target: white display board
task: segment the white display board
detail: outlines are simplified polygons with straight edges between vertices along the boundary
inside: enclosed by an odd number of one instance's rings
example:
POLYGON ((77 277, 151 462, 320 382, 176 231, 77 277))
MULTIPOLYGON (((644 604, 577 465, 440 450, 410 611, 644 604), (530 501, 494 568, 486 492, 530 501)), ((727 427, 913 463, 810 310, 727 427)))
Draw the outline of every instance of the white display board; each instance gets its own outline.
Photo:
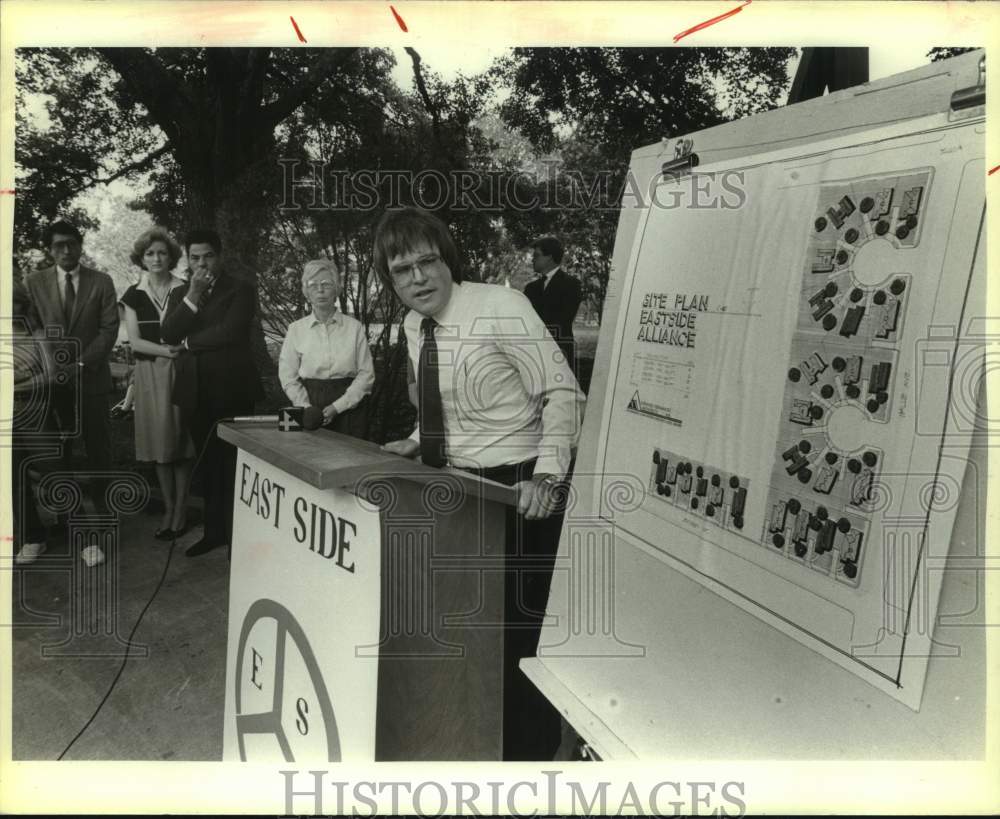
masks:
POLYGON ((700 167, 690 176, 658 182, 639 217, 628 268, 616 286, 620 300, 613 340, 595 470, 593 508, 623 536, 719 594, 915 708, 919 707, 932 634, 916 622, 934 623, 941 577, 920 571, 920 556, 947 549, 966 463, 960 440, 941 458, 943 437, 963 420, 948 415, 960 334, 985 289, 985 251, 978 245, 984 217, 984 125, 940 114, 837 139, 700 167), (623 515, 611 499, 621 475, 636 475, 645 489, 640 503, 623 515))
POLYGON ((374 761, 378 656, 380 596, 380 514, 346 491, 319 490, 240 449, 236 475, 234 511, 234 543, 231 572, 224 742, 225 761, 300 762, 374 761))

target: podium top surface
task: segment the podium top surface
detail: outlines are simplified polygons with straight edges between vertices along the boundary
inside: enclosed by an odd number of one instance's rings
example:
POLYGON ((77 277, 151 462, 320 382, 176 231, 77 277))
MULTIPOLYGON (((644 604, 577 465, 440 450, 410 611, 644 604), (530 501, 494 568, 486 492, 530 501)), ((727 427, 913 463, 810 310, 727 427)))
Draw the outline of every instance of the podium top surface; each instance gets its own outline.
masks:
POLYGON ((516 493, 512 488, 453 468, 438 469, 426 466, 419 462, 384 451, 379 445, 327 430, 283 432, 270 425, 255 423, 223 423, 218 426, 218 437, 245 451, 320 489, 339 488, 353 490, 361 481, 390 478, 409 480, 419 483, 434 481, 445 475, 458 480, 469 494, 512 505, 516 504, 516 493))

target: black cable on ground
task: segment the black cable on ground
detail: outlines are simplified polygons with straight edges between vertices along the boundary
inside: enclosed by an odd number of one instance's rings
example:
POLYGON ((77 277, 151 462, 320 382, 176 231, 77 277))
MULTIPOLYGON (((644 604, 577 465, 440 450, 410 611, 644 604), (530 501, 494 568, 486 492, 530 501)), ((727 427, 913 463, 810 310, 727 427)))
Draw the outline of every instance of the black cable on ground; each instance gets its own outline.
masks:
MULTIPOLYGON (((85 732, 95 720, 110 697, 116 685, 124 672, 132 645, 132 639, 141 623, 146 612, 152 604, 160 590, 166 578, 177 542, 176 534, 172 539, 166 562, 160 579, 151 596, 140 613, 128 636, 126 643, 126 651, 119 668, 108 689, 91 716, 56 759, 61 761, 76 742, 85 732)), ((192 480, 220 420, 216 421, 205 440, 192 468, 191 473, 192 480)))
POLYGON ((119 668, 106 693, 91 716, 62 752, 57 756, 57 761, 61 760, 94 721, 109 698, 124 671, 129 658, 129 652, 132 646, 132 639, 142 621, 145 614, 155 599, 166 578, 176 544, 176 538, 171 543, 162 575, 153 593, 140 613, 126 641, 126 651, 119 668))

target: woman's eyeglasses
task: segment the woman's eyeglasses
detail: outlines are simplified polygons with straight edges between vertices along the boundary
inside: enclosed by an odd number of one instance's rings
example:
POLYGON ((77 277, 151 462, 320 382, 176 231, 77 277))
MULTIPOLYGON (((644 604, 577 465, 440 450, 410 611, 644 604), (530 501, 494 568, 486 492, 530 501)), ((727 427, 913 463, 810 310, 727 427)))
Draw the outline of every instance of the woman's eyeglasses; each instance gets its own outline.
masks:
POLYGON ((312 292, 330 291, 336 289, 336 283, 331 281, 322 281, 320 282, 311 282, 307 283, 307 289, 312 292))

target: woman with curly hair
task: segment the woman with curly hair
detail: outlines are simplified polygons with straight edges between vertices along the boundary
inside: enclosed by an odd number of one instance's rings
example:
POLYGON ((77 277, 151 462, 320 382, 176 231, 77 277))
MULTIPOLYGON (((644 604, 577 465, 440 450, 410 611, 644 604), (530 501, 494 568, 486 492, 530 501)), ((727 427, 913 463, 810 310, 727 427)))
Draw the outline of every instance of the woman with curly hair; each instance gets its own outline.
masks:
POLYGON ((139 283, 128 288, 120 300, 122 316, 135 357, 135 448, 137 461, 154 462, 165 509, 160 525, 153 535, 159 540, 171 540, 187 531, 187 501, 194 448, 178 407, 173 404, 174 361, 183 347, 161 343, 160 326, 166 311, 170 292, 185 282, 171 273, 181 258, 181 248, 164 228, 157 226, 143 233, 134 244, 131 260, 144 271, 139 283))

